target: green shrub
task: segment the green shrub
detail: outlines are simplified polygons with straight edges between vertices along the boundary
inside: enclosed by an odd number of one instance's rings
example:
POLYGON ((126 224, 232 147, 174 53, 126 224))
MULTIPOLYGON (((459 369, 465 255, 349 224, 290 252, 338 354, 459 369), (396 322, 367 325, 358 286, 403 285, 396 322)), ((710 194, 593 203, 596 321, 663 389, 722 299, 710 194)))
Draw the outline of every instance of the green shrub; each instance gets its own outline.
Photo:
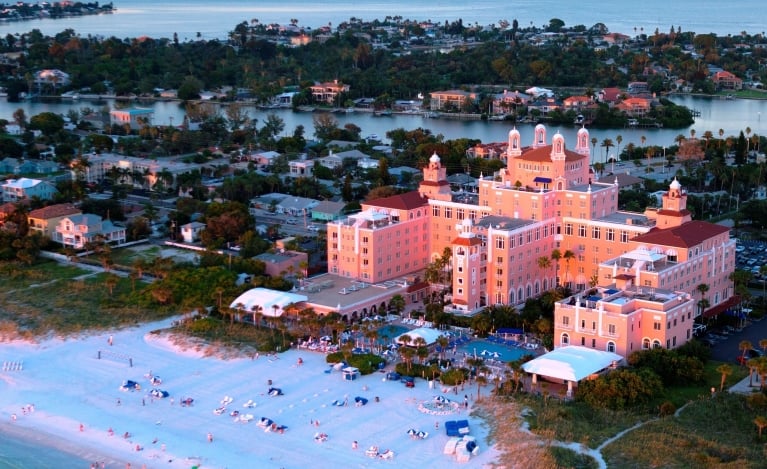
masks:
POLYGON ((594 380, 582 382, 579 386, 576 393, 576 398, 595 408, 606 408, 616 410, 627 409, 649 401, 663 390, 663 384, 658 375, 648 368, 643 368, 638 370, 624 369, 614 370, 594 380))
POLYGON ((347 358, 342 352, 336 352, 326 355, 326 362, 331 364, 345 362, 350 366, 354 367, 359 369, 361 375, 366 375, 374 373, 375 371, 379 369, 381 363, 385 363, 385 359, 373 354, 354 354, 347 358))

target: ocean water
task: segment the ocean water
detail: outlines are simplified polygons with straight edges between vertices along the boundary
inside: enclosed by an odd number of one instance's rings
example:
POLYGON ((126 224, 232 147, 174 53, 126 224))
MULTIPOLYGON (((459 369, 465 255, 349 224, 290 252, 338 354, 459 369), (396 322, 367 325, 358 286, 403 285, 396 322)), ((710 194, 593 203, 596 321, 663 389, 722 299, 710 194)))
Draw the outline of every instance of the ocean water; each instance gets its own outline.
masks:
POLYGON ((94 461, 87 461, 71 454, 48 447, 42 448, 39 442, 29 441, 4 434, 0 438, 0 469, 57 469, 66 468, 70 469, 89 468, 94 461))
POLYGON ((298 20, 298 24, 314 28, 329 24, 335 26, 352 18, 371 20, 399 16, 404 19, 427 20, 438 22, 462 20, 464 24, 497 24, 502 20, 512 21, 516 19, 521 27, 547 25, 552 18, 561 19, 567 26, 604 24, 612 31, 628 34, 651 33, 657 29, 667 33, 672 26, 699 33, 736 34, 745 31, 751 34, 763 33, 766 28, 761 13, 764 7, 761 0, 732 0, 725 5, 715 0, 645 0, 641 2, 605 2, 601 0, 583 0, 576 2, 568 0, 475 0, 471 2, 460 0, 371 0, 367 1, 327 0, 320 2, 305 0, 215 0, 111 0, 118 12, 108 15, 0 24, 0 34, 21 33, 37 28, 45 34, 55 34, 69 27, 83 35, 113 35, 120 38, 144 36, 171 37, 177 32, 179 40, 192 40, 199 36, 204 39, 225 38, 241 21, 288 24, 292 18, 298 20))

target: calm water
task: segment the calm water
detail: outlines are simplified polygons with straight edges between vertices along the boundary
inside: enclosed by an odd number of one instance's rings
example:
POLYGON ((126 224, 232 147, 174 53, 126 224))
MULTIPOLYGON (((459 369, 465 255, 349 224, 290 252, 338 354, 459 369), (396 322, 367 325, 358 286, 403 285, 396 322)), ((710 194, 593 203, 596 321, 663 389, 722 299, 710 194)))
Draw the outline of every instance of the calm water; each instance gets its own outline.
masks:
POLYGON ((610 30, 630 34, 642 32, 653 33, 656 28, 666 33, 672 26, 699 33, 713 32, 719 35, 737 34, 744 30, 754 35, 765 30, 763 16, 755 13, 764 10, 763 0, 732 0, 725 5, 716 0, 645 0, 641 2, 589 0, 574 1, 558 0, 475 0, 471 2, 460 0, 374 0, 370 1, 326 0, 319 2, 311 0, 260 0, 256 2, 251 0, 111 0, 118 11, 110 15, 4 24, 0 28, 1 34, 26 32, 35 27, 46 34, 54 34, 70 27, 83 35, 113 35, 121 38, 142 36, 171 37, 176 32, 180 40, 195 39, 198 33, 204 39, 225 38, 238 22, 256 20, 262 23, 289 23, 291 19, 298 19, 301 26, 316 27, 328 24, 336 25, 353 17, 366 20, 383 19, 387 16, 400 16, 404 19, 425 20, 440 22, 462 19, 465 24, 495 25, 500 20, 518 20, 520 27, 545 25, 553 18, 562 19, 567 26, 584 25, 591 26, 598 22, 604 23, 610 30))
MULTIPOLYGON (((767 101, 749 100, 728 100, 676 95, 673 99, 676 103, 701 111, 701 115, 691 127, 684 129, 589 129, 590 135, 600 142, 609 137, 615 144, 618 134, 622 137, 621 150, 629 143, 642 146, 642 137, 646 137, 644 145, 672 146, 679 133, 688 137, 692 128, 699 138, 706 131, 711 131, 718 139, 719 129, 724 130, 725 137, 732 135, 736 136, 747 128, 751 129, 752 134, 765 135, 767 131, 767 101)), ((376 117, 369 113, 358 112, 351 114, 334 114, 341 128, 347 123, 353 123, 362 129, 362 136, 375 134, 382 138, 392 129, 401 128, 412 130, 421 127, 431 130, 434 135, 442 134, 446 139, 468 138, 478 139, 485 143, 505 140, 512 125, 503 122, 467 121, 443 119, 428 119, 414 115, 396 115, 389 117, 376 117)), ((85 101, 65 101, 50 103, 34 102, 9 103, 0 98, 0 117, 11 121, 14 110, 21 108, 30 116, 49 111, 64 114, 71 109, 88 107, 97 109, 113 103, 106 101, 92 103, 85 101)), ((153 123, 157 125, 177 124, 183 121, 184 108, 175 102, 157 102, 138 105, 151 108, 155 111, 153 123)), ((295 113, 289 110, 272 111, 285 121, 284 135, 291 134, 297 125, 303 125, 307 136, 311 137, 314 131, 313 113, 295 113)), ((578 128, 574 126, 552 127, 549 132, 560 132, 573 147, 578 128)), ((531 124, 518 126, 524 142, 532 142, 534 128, 531 124)), ((249 117, 258 119, 259 125, 265 120, 267 113, 252 107, 249 111, 249 117)), ((599 143, 594 154, 601 159, 599 143)), ((618 148, 612 148, 610 152, 617 152, 618 148)))
POLYGON ((506 362, 514 361, 531 352, 521 348, 513 347, 509 347, 499 344, 483 340, 473 340, 457 348, 458 354, 467 354, 471 356, 476 355, 477 357, 492 358, 506 362), (494 354, 498 354, 497 359, 494 354))

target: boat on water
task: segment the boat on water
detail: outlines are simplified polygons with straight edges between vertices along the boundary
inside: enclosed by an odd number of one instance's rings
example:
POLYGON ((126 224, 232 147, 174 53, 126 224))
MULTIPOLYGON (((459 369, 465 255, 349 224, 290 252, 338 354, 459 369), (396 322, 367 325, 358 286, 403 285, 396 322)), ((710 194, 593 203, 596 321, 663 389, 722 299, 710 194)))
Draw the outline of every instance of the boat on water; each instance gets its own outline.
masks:
POLYGON ((394 113, 390 110, 382 110, 378 111, 374 111, 374 116, 380 116, 378 117, 387 116, 392 116, 393 114, 394 113))

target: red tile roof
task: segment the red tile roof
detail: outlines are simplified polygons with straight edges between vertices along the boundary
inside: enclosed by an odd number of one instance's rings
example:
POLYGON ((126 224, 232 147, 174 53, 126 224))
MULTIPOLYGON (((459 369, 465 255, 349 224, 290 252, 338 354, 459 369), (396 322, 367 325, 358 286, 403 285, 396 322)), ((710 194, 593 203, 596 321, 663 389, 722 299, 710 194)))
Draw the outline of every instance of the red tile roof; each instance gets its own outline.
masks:
POLYGON ((417 191, 413 191, 388 197, 376 199, 362 204, 362 205, 400 210, 411 210, 422 207, 428 206, 428 198, 424 197, 417 191))
POLYGON ((478 245, 482 244, 482 239, 475 237, 459 237, 453 240, 452 244, 456 245, 467 246, 478 245))
POLYGON ((31 211, 28 216, 29 218, 42 219, 46 219, 77 214, 82 214, 81 210, 70 204, 58 204, 31 211))
POLYGON ((677 227, 666 229, 655 228, 644 234, 639 235, 631 240, 635 242, 677 247, 682 248, 687 248, 699 245, 709 238, 725 233, 729 232, 730 228, 702 221, 692 221, 677 227))
MULTIPOLYGON (((513 158, 519 160, 535 162, 551 162, 552 145, 548 145, 536 148, 526 147, 523 151, 521 156, 513 158)), ((565 161, 570 162, 582 160, 587 158, 587 156, 570 150, 565 149, 565 154, 566 156, 565 161)))

